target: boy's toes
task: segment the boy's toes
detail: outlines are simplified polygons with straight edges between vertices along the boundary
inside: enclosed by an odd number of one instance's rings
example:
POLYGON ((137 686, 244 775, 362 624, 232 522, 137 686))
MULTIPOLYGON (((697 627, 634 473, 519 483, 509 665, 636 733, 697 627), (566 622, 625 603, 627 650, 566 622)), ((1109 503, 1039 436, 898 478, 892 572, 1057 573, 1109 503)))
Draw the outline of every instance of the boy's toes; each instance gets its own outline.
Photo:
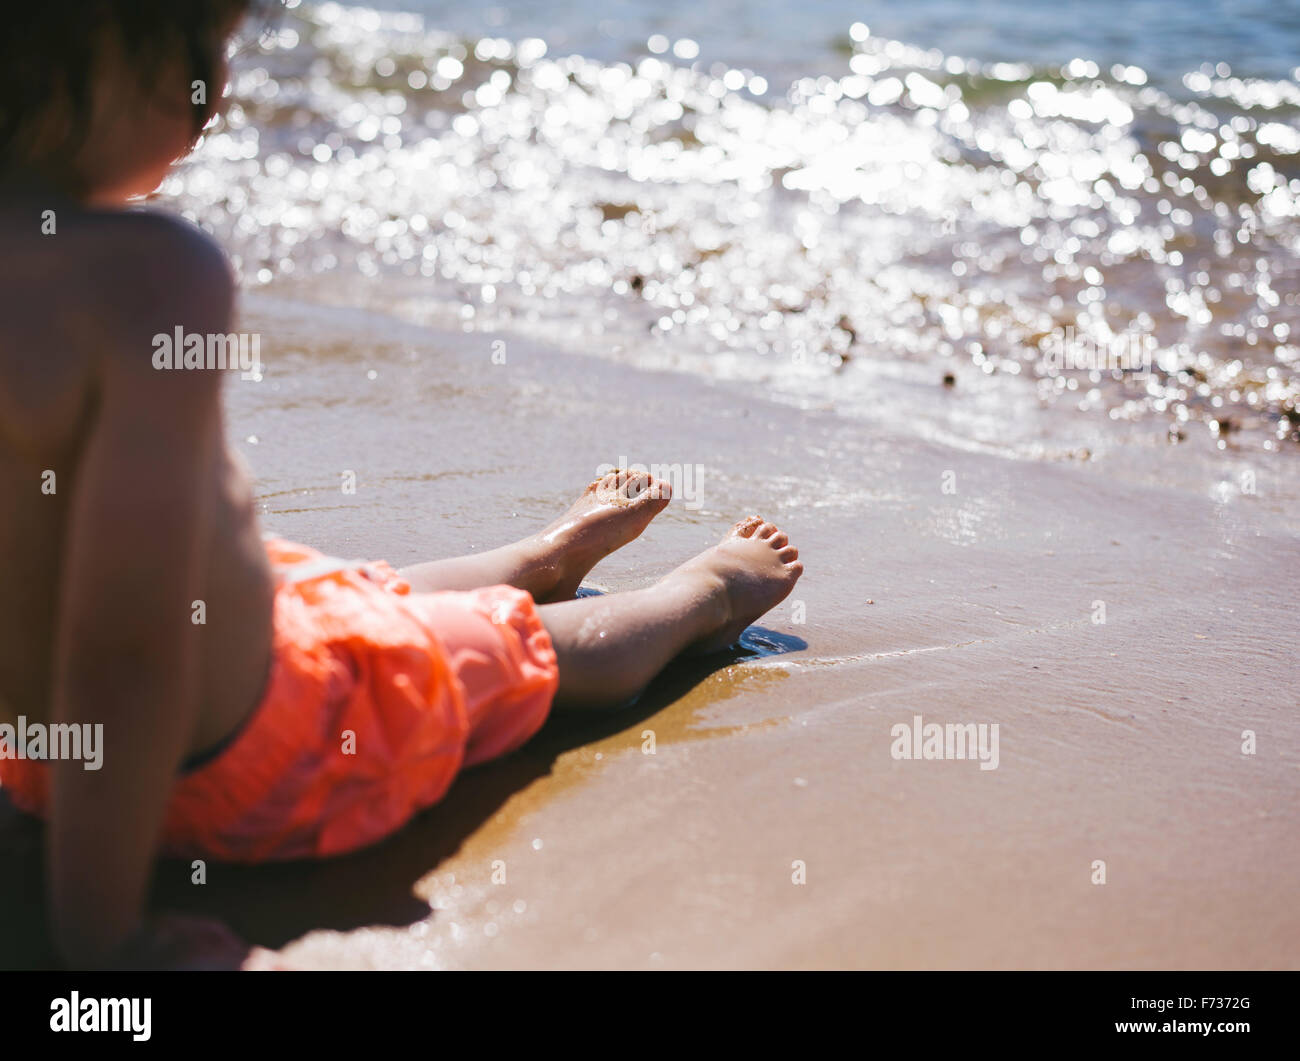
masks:
POLYGON ((597 479, 588 487, 586 492, 594 494, 597 501, 603 503, 608 503, 620 499, 623 495, 623 486, 627 478, 626 470, 615 470, 597 479))
POLYGON ((733 527, 732 532, 739 537, 749 537, 753 536, 755 532, 763 523, 762 517, 757 516, 749 516, 736 523, 733 527))
POLYGON ((634 502, 647 502, 657 500, 668 501, 672 495, 672 487, 668 481, 642 473, 628 479, 625 489, 628 499, 634 502))
POLYGON ((660 500, 667 502, 672 496, 671 483, 645 473, 619 469, 595 481, 587 489, 587 493, 594 493, 597 500, 602 503, 621 505, 637 504, 660 500))
POLYGON ((777 555, 780 560, 785 563, 790 563, 798 559, 799 553, 797 548, 791 545, 787 545, 779 550, 777 555))

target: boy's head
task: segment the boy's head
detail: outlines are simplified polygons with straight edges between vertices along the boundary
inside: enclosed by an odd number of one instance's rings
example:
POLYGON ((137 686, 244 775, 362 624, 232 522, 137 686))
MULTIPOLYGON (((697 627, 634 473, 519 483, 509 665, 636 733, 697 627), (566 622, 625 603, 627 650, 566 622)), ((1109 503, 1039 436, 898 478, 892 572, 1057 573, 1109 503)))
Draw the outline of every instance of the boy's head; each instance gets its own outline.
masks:
POLYGON ((30 175, 52 183, 66 193, 90 203, 116 203, 154 189, 171 163, 186 151, 215 112, 224 87, 226 40, 252 8, 264 6, 255 0, 66 0, 58 3, 24 3, 6 13, 6 29, 0 44, 0 176, 30 175))

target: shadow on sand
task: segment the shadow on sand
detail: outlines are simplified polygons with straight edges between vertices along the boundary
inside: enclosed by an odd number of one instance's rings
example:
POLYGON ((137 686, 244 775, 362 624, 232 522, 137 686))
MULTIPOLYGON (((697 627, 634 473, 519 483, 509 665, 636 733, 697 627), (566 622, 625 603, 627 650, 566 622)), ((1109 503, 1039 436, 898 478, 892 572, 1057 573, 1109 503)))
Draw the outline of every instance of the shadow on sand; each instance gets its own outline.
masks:
MULTIPOLYGON (((557 758, 565 752, 636 727, 686 695, 711 674, 733 663, 807 648, 800 639, 752 625, 729 652, 678 661, 665 670, 634 704, 617 711, 555 715, 525 747, 505 758, 465 771, 439 803, 418 815, 394 837, 354 854, 333 859, 248 866, 210 866, 204 887, 190 885, 190 864, 173 860, 160 862, 151 903, 154 908, 219 918, 248 942, 276 949, 314 929, 346 931, 366 926, 407 926, 430 915, 429 905, 413 894, 414 884, 450 856, 516 792, 550 773, 557 758)), ((0 931, 0 969, 36 969, 52 967, 53 959, 45 932, 41 824, 14 809, 0 789, 0 909, 21 912, 0 931)))

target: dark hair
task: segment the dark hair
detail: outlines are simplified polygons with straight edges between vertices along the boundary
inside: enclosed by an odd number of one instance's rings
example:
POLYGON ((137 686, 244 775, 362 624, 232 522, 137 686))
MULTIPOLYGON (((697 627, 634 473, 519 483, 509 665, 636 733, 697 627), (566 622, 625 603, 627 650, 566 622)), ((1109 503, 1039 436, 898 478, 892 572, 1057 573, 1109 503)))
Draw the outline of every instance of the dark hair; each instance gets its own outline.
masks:
POLYGON ((220 66, 225 40, 245 14, 276 4, 244 0, 25 0, 5 11, 5 29, 0 41, 0 170, 39 160, 28 157, 39 142, 42 156, 58 156, 70 151, 90 118, 96 63, 105 39, 116 35, 130 65, 150 88, 165 57, 181 55, 187 73, 184 82, 176 87, 178 101, 191 101, 190 83, 202 80, 207 88, 205 104, 192 106, 195 136, 215 113, 222 86, 213 83, 220 66), (55 109, 62 109, 68 121, 53 143, 47 123, 55 109))

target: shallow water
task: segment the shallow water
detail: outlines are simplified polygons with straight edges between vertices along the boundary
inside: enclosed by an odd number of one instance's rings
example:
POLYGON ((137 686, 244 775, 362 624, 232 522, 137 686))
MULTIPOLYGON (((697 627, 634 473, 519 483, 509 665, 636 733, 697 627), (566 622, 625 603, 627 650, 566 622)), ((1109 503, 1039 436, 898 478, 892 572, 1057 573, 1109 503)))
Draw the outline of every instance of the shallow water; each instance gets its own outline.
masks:
POLYGON ((1035 457, 1083 456, 1124 439, 1163 444, 1192 438, 1244 453, 1293 448, 1300 431, 1299 143, 1298 18, 1289 5, 1078 4, 963 6, 935 1, 909 5, 660 5, 621 3, 573 7, 557 22, 543 4, 508 4, 472 11, 425 1, 425 17, 330 4, 297 6, 262 43, 239 54, 229 113, 162 193, 224 240, 249 286, 326 302, 358 301, 399 318, 495 335, 516 332, 641 365, 749 381, 773 396, 891 422, 904 434, 1035 457))

